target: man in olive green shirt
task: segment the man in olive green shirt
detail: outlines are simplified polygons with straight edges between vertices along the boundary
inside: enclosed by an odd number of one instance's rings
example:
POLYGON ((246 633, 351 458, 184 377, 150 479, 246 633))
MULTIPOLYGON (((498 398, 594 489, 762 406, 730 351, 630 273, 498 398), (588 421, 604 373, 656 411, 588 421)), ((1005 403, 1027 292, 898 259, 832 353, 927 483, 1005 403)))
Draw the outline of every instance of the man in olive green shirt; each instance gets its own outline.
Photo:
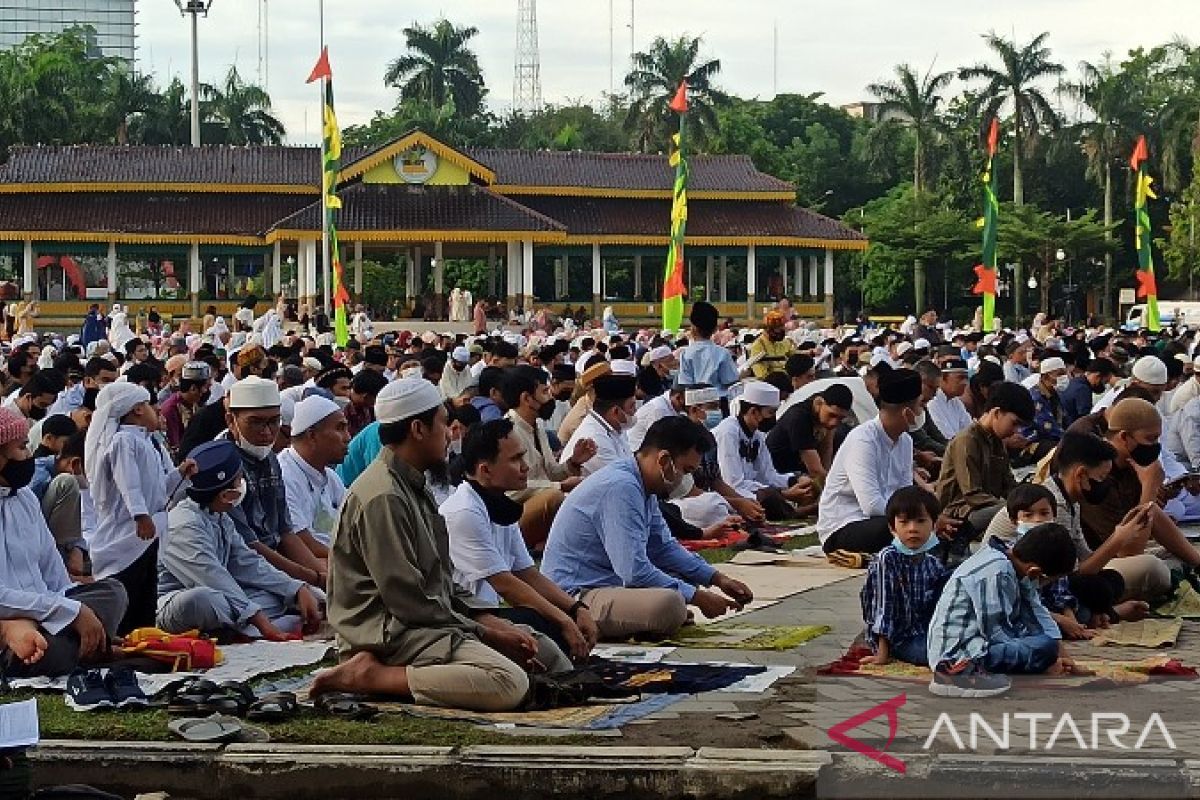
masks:
POLYGON ((376 412, 383 449, 347 493, 330 549, 328 617, 337 634, 342 663, 315 678, 312 695, 338 691, 410 697, 418 704, 486 711, 512 711, 522 704, 529 690, 528 671, 560 672, 572 666, 549 639, 467 606, 468 595, 453 584, 446 526, 426 486, 424 471, 444 462, 448 441, 447 412, 438 389, 420 377, 393 381, 377 396, 376 412))

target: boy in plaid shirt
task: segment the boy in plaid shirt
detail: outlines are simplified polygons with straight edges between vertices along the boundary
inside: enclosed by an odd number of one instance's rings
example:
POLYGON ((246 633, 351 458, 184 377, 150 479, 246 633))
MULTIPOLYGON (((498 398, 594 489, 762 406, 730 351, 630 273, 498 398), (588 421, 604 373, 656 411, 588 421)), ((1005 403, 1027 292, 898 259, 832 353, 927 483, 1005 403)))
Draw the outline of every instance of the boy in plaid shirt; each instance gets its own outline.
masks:
POLYGON ((894 540, 871 563, 861 596, 866 638, 873 654, 863 658, 862 663, 885 664, 894 659, 920 665, 927 665, 927 631, 939 594, 949 572, 931 552, 940 542, 933 532, 934 522, 940 514, 939 502, 931 493, 918 486, 910 486, 897 490, 888 501, 885 515, 894 540))

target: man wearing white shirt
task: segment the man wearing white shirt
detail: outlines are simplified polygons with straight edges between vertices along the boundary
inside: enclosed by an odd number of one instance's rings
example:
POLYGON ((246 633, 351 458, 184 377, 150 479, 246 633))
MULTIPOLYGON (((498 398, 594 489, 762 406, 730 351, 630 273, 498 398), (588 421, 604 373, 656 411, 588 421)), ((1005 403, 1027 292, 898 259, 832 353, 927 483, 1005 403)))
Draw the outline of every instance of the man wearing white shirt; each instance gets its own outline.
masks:
POLYGON ((626 433, 634 424, 636 384, 636 372, 632 362, 622 361, 611 364, 612 371, 595 379, 592 384, 595 394, 593 406, 576 429, 563 449, 559 461, 564 464, 573 457, 577 443, 584 439, 591 439, 596 444, 596 454, 581 465, 580 474, 585 478, 611 463, 632 457, 633 451, 629 446, 626 433))
POLYGON ((293 413, 290 446, 278 455, 292 531, 319 560, 326 561, 331 538, 346 491, 339 476, 331 467, 345 458, 350 439, 348 421, 335 402, 323 396, 314 394, 296 403, 293 413))
POLYGON ((1200 396, 1200 370, 1200 355, 1193 361, 1193 371, 1190 377, 1180 385, 1178 389, 1172 394, 1169 409, 1171 415, 1177 414, 1193 399, 1200 396))
POLYGON ((735 397, 737 408, 712 431, 717 443, 718 464, 722 479, 743 497, 757 500, 763 507, 769 520, 795 518, 800 512, 792 504, 808 502, 812 492, 810 478, 780 473, 774 467, 764 433, 759 429, 764 420, 772 419, 781 402, 778 388, 764 381, 751 380, 745 382, 741 394, 735 397))
POLYGON ((817 529, 824 552, 829 553, 839 550, 862 553, 875 553, 887 546, 892 540, 885 513, 887 502, 895 491, 914 483, 912 438, 906 433, 919 417, 921 401, 921 378, 914 370, 900 369, 881 375, 879 382, 879 416, 852 429, 836 453, 819 502, 817 529))
POLYGON ((628 439, 631 449, 636 451, 640 447, 646 432, 653 423, 664 417, 681 415, 686 411, 684 402, 686 390, 692 387, 677 383, 666 392, 658 395, 646 401, 636 412, 634 424, 628 434, 628 439))
POLYGON ((1113 405, 1120 393, 1128 386, 1139 386, 1151 394, 1156 404, 1166 390, 1169 380, 1167 365, 1163 359, 1155 355, 1147 355, 1139 358, 1134 364, 1129 381, 1113 385, 1093 405, 1093 413, 1108 408, 1113 405))
POLYGON ((475 385, 477 378, 468 367, 470 356, 469 350, 464 346, 460 345, 452 351, 445 369, 443 370, 439 386, 444 398, 452 400, 462 395, 475 385))
POLYGON ((926 406, 926 410, 938 429, 947 440, 951 439, 962 430, 970 426, 973 420, 961 399, 968 385, 968 371, 966 362, 958 358, 945 360, 941 369, 940 385, 935 395, 926 406))

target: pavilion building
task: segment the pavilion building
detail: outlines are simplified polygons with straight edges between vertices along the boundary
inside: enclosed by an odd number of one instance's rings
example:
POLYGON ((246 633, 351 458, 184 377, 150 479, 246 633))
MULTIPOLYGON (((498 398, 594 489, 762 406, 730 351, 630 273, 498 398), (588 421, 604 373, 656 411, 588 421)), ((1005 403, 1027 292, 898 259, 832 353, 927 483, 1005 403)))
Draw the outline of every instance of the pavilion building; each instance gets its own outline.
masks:
MULTIPOLYGON (((0 277, 9 297, 38 295, 44 320, 79 318, 90 302, 124 301, 168 315, 197 317, 211 303, 227 313, 251 292, 266 302, 279 293, 311 305, 320 304, 323 292, 319 150, 305 147, 38 147, 16 147, 0 170, 0 277)), ((444 319, 447 265, 463 259, 486 265, 486 292, 512 307, 582 305, 593 315, 610 304, 621 321, 658 320, 669 229, 673 172, 663 155, 453 148, 417 130, 382 147, 344 149, 337 190, 342 203, 337 220, 347 283, 355 297, 362 293, 364 259, 395 265, 401 317, 422 300, 444 319)), ((764 308, 787 296, 805 318, 832 319, 834 250, 864 250, 866 238, 837 221, 796 205, 793 185, 757 171, 747 155, 692 155, 686 247, 689 300, 707 299, 734 319, 760 318, 764 308)))

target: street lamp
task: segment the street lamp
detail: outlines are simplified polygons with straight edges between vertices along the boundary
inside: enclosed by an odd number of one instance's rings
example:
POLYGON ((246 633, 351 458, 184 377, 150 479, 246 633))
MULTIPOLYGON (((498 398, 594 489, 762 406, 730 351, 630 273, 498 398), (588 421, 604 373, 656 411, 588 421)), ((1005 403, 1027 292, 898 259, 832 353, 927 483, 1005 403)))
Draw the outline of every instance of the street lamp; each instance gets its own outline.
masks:
POLYGON ((1027 281, 1027 285, 1030 290, 1036 290, 1039 286, 1036 276, 1031 275, 1027 281))
POLYGON ((198 63, 198 19, 200 15, 206 16, 214 0, 174 0, 182 15, 191 13, 191 36, 192 52, 191 75, 191 145, 197 148, 200 144, 200 123, 198 94, 199 90, 198 63))

